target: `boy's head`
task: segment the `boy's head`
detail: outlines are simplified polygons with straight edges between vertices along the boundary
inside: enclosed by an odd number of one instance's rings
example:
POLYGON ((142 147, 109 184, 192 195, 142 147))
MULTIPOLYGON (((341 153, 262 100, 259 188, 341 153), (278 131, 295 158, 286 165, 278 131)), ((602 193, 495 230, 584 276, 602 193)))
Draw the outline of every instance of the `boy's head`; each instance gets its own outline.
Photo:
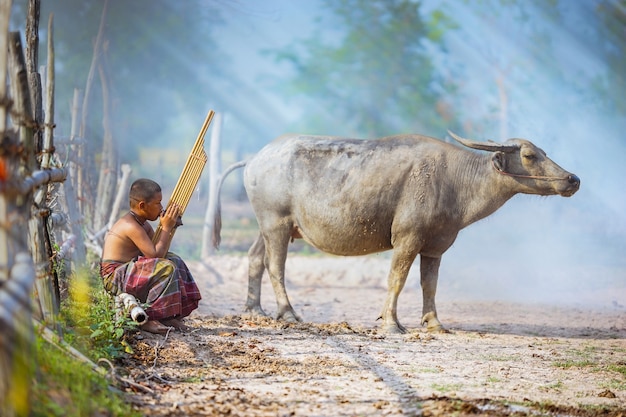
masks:
POLYGON ((134 181, 129 190, 130 207, 133 208, 143 201, 143 202, 148 203, 152 201, 158 194, 162 192, 161 188, 158 183, 152 180, 143 178, 134 181))

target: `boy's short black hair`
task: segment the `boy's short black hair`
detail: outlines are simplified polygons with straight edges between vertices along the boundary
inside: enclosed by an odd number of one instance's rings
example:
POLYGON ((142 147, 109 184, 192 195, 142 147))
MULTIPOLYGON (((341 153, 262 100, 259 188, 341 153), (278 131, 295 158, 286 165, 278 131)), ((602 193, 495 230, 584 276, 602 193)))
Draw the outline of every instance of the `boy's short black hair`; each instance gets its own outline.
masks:
POLYGON ((154 181, 146 178, 142 178, 133 182, 130 188, 129 193, 129 199, 138 202, 142 201, 149 202, 153 199, 156 194, 162 191, 160 185, 154 181))

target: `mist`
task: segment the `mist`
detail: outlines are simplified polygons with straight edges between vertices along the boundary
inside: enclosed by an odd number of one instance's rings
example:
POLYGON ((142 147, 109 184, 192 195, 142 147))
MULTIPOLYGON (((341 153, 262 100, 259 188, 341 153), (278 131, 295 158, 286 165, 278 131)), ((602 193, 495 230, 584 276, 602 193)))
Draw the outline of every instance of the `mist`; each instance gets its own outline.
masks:
MULTIPOLYGON (((462 123, 455 128, 455 133, 477 140, 501 141, 511 137, 526 138, 544 150, 553 161, 581 178, 581 188, 572 198, 517 195, 493 215, 462 231, 452 248, 444 255, 440 273, 440 294, 450 288, 477 299, 486 300, 539 302, 609 308, 626 308, 626 198, 622 179, 626 177, 626 116, 602 101, 597 87, 612 88, 605 80, 625 77, 606 61, 607 40, 587 36, 598 2, 557 2, 562 19, 553 19, 548 6, 519 8, 496 7, 500 2, 470 2, 423 0, 422 14, 440 8, 458 24, 444 34, 445 50, 432 48, 432 58, 439 78, 456 82, 457 90, 449 92, 448 106, 462 123)), ((178 53, 175 44, 169 48, 171 55, 157 57, 176 61, 198 77, 190 87, 183 78, 172 80, 191 96, 182 95, 146 97, 141 111, 159 124, 160 133, 144 133, 138 127, 133 136, 143 148, 176 149, 185 157, 209 107, 224 114, 223 136, 224 164, 253 153, 276 136, 306 127, 312 130, 301 133, 336 135, 359 135, 354 126, 327 114, 328 126, 314 125, 309 117, 322 106, 276 87, 293 74, 294 68, 267 53, 291 46, 304 47, 304 41, 315 35, 332 42, 342 38, 342 28, 334 25, 324 1, 240 0, 229 2, 198 2, 217 8, 220 22, 206 26, 223 69, 220 78, 212 76, 211 64, 199 62, 195 57, 178 53)), ((159 176, 154 165, 140 158, 130 161, 137 175, 159 176)), ((418 260, 406 285, 419 287, 418 260)), ((48 4, 42 15, 42 23, 47 13, 73 13, 48 4)), ((445 139, 446 130, 413 132, 445 139)), ((618 13, 626 13, 619 4, 610 2, 618 13)), ((117 91, 120 100, 133 91, 117 91)), ((145 69, 128 67, 125 71, 141 71, 145 69)), ((63 132, 63 121, 56 122, 63 132)), ((407 132, 388 131, 388 135, 407 132)))
MULTIPOLYGON (((483 126, 476 140, 504 140, 510 137, 526 138, 543 148, 554 161, 581 178, 581 190, 571 198, 517 195, 493 215, 462 231, 452 248, 444 255, 440 273, 441 295, 449 288, 480 300, 535 302, 614 308, 626 308, 626 198, 621 180, 626 177, 624 128, 626 124, 623 114, 607 111, 592 92, 593 81, 612 70, 594 50, 602 45, 581 41, 586 29, 586 17, 593 11, 594 1, 565 4, 568 27, 554 26, 546 16, 529 16, 532 28, 545 34, 546 50, 538 46, 529 29, 501 7, 496 13, 476 9, 464 2, 424 1, 425 12, 434 7, 441 7, 460 24, 459 28, 446 34, 447 54, 440 54, 435 61, 441 74, 461 81, 455 102, 463 104, 460 112, 465 120, 481 121, 483 126), (502 79, 507 100, 506 125, 500 126, 498 76, 502 79)), ((225 28, 234 32, 228 43, 243 79, 262 80, 272 73, 286 73, 288 69, 275 67, 260 51, 270 46, 279 47, 303 38, 313 31, 314 17, 323 13, 317 2, 297 3, 274 1, 259 6, 257 2, 240 2, 244 17, 238 16, 225 28), (246 65, 255 55, 259 61, 254 65, 246 65)), ((306 115, 306 109, 283 104, 292 102, 267 91, 268 100, 281 109, 287 125, 306 115)), ((416 261, 406 286, 419 287, 419 268, 416 261)), ((415 132, 444 138, 446 132, 415 132)), ((328 27, 330 35, 339 35, 336 28, 328 27)), ((328 131, 319 133, 341 135, 347 132, 328 131)))

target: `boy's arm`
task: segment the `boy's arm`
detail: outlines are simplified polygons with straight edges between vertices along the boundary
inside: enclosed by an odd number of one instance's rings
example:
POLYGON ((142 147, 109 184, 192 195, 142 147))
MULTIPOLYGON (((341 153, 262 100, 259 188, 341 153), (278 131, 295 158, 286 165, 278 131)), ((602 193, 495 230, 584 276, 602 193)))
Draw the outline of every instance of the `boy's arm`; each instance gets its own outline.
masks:
POLYGON ((170 235, 174 229, 179 213, 179 208, 175 205, 171 205, 163 214, 160 219, 161 225, 161 232, 157 242, 151 242, 154 235, 154 231, 150 225, 146 223, 142 226, 137 224, 132 233, 129 233, 129 237, 145 257, 154 258, 163 258, 168 252, 171 240, 170 235))

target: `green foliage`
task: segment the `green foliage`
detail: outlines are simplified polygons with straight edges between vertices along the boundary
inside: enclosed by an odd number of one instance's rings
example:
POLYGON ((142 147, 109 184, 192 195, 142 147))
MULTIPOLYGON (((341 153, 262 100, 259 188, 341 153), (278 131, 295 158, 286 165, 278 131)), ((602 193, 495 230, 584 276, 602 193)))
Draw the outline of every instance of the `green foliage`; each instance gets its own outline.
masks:
POLYGON ((64 303, 61 314, 66 325, 65 337, 88 356, 95 360, 101 358, 116 359, 127 353, 131 353, 132 349, 126 339, 127 332, 137 329, 137 324, 126 316, 116 317, 113 298, 104 291, 100 278, 96 276, 91 276, 78 275, 73 278, 69 299, 64 303))
POLYGON ((102 415, 111 416, 139 416, 124 399, 111 390, 105 377, 92 371, 90 367, 71 358, 67 354, 38 338, 37 343, 37 354, 39 369, 38 377, 33 381, 33 397, 31 415, 35 417, 76 417, 102 415))
POLYGON ((442 11, 436 11, 425 18, 421 12, 421 4, 408 0, 348 0, 340 2, 330 1, 325 2, 333 20, 323 26, 343 29, 336 32, 315 34, 311 39, 284 51, 275 51, 276 61, 291 63, 296 73, 286 85, 290 92, 297 93, 316 103, 311 109, 320 109, 317 113, 309 115, 310 119, 324 126, 324 133, 330 130, 346 135, 377 137, 393 133, 416 132, 439 134, 449 124, 442 112, 442 92, 454 88, 439 77, 427 46, 436 47, 446 29, 454 26, 442 11))
POLYGON ((626 116, 626 97, 623 93, 626 89, 626 44, 624 33, 626 26, 626 0, 606 0, 598 2, 596 9, 599 23, 597 26, 598 32, 593 40, 596 45, 604 46, 593 50, 601 54, 612 69, 604 80, 600 80, 599 85, 601 96, 605 98, 605 104, 608 109, 616 109, 621 115, 626 116))
MULTIPOLYGON (((37 347, 38 373, 33 382, 32 416, 86 416, 97 415, 120 416, 132 416, 139 415, 133 412, 120 393, 108 384, 112 383, 102 375, 92 370, 90 366, 80 362, 61 349, 48 343, 37 336, 37 347)), ((126 339, 127 331, 135 329, 137 325, 126 317, 116 318, 113 300, 104 290, 100 279, 94 272, 83 271, 75 274, 70 283, 69 296, 62 306, 59 318, 65 341, 96 363, 101 358, 114 360, 132 350, 126 339)))
POLYGON ((138 325, 130 317, 122 315, 117 316, 114 312, 113 299, 103 289, 96 292, 96 299, 90 313, 90 323, 89 328, 91 332, 89 336, 94 348, 94 353, 99 354, 104 357, 113 359, 121 357, 125 353, 132 353, 132 348, 129 344, 126 338, 127 333, 137 329, 138 325))
MULTIPOLYGON (((64 260, 60 260, 55 256, 52 260, 52 268, 55 273, 58 277, 64 277, 65 275, 66 264, 65 264, 64 260)), ((61 248, 57 243, 53 243, 52 247, 53 253, 55 255, 59 252, 61 248)))
MULTIPOLYGON (((92 154, 99 151, 102 138, 102 95, 99 71, 104 71, 108 75, 111 98, 115 104, 112 116, 116 141, 123 148, 122 163, 132 162, 137 156, 139 139, 148 139, 154 145, 164 145, 169 138, 163 132, 168 128, 176 128, 180 134, 180 126, 163 126, 164 114, 198 113, 199 125, 206 110, 206 95, 198 93, 198 85, 203 85, 208 74, 214 78, 224 73, 222 63, 227 61, 216 45, 212 33, 221 21, 218 4, 196 0, 180 2, 165 0, 111 0, 107 1, 56 0, 41 2, 40 35, 40 64, 45 64, 48 16, 53 15, 56 71, 55 84, 56 100, 55 118, 68 135, 70 120, 70 105, 75 89, 85 90, 93 55, 93 47, 99 30, 104 4, 108 3, 103 36, 103 52, 98 55, 100 65, 95 70, 88 109, 89 117, 85 135, 92 154)), ((14 0, 13 20, 24 26, 28 0, 14 0)), ((193 139, 194 132, 188 132, 193 139)))
POLYGON ((430 41, 438 43, 442 41, 443 36, 447 30, 455 29, 460 26, 455 22, 446 14, 440 10, 434 10, 429 17, 427 26, 428 28, 428 32, 427 36, 430 41))

